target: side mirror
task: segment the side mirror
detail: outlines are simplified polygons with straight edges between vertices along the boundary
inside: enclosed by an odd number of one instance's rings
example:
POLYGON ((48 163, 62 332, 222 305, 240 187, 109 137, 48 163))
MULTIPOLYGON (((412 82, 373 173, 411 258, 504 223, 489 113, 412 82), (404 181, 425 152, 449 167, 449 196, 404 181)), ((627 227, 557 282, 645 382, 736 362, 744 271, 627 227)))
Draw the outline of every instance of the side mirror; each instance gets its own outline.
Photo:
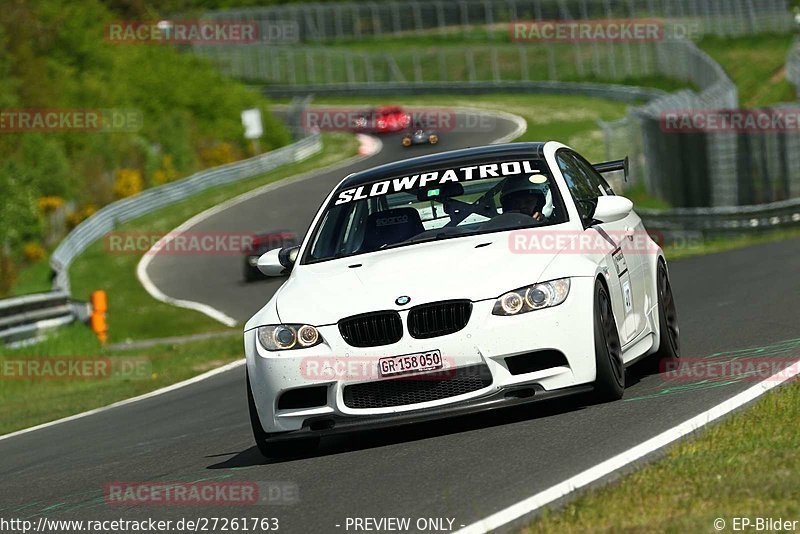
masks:
POLYGON ((621 196, 610 195, 608 196, 601 196, 597 198, 597 204, 593 214, 592 218, 603 223, 608 223, 617 221, 623 219, 629 215, 633 209, 633 201, 621 196))
POLYGON ((290 248, 274 249, 267 252, 259 257, 257 264, 258 270, 265 275, 274 277, 286 275, 291 271, 297 258, 300 246, 296 246, 290 248))

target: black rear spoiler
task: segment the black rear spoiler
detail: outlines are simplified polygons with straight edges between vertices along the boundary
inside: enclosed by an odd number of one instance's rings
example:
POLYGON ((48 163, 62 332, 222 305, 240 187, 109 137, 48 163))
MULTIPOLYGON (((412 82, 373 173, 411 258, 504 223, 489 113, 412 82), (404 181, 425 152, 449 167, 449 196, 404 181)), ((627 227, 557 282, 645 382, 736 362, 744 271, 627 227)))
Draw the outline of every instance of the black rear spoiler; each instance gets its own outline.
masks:
POLYGON ((617 160, 601 163, 593 165, 593 166, 599 173, 604 174, 609 172, 620 171, 624 171, 624 178, 626 183, 628 181, 629 165, 629 160, 626 156, 623 160, 617 160))

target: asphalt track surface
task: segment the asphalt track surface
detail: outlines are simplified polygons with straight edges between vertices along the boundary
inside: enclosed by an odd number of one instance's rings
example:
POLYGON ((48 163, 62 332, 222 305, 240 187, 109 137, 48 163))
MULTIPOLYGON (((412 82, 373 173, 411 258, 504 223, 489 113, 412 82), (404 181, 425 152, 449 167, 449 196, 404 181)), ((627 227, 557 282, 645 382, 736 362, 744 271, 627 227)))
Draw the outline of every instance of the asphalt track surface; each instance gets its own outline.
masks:
MULTIPOLYGON (((0 517, 68 519, 172 519, 206 517, 278 517, 282 532, 344 532, 347 517, 453 518, 455 528, 469 524, 566 479, 708 409, 753 385, 753 380, 744 376, 724 380, 688 379, 678 382, 636 366, 628 370, 629 386, 622 401, 594 406, 582 398, 555 400, 502 411, 380 431, 327 438, 316 453, 273 462, 263 459, 253 445, 247 413, 243 366, 168 393, 94 415, 0 441, 0 517), (298 488, 299 501, 293 505, 205 506, 108 505, 103 498, 106 483, 118 481, 201 481, 289 482, 298 488)), ((740 350, 754 348, 764 357, 800 358, 798 323, 800 284, 800 240, 796 239, 675 262, 670 269, 681 324, 684 357, 725 362, 751 353, 740 350)), ((171 258, 151 264, 151 276, 160 288, 172 296, 212 303, 242 321, 258 308, 280 283, 273 281, 242 285, 238 258, 171 258), (188 272, 169 273, 176 261, 189 261, 188 272)), ((340 170, 271 193, 203 223, 197 230, 235 231, 274 226, 302 228, 329 187, 345 173, 340 170)), ((353 166, 360 169, 399 156, 387 138, 384 153, 353 166)), ((440 149, 454 147, 446 139, 440 149)))

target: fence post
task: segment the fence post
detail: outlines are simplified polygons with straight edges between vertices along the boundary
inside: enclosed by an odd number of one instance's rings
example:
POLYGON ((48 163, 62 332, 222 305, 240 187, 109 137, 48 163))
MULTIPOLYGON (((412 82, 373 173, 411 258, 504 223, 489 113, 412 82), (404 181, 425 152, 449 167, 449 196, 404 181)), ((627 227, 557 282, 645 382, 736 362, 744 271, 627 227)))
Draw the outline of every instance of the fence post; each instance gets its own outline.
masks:
POLYGON ((413 60, 415 83, 422 83, 423 79, 421 64, 419 53, 419 50, 414 50, 413 55, 413 60))
POLYGON ((472 48, 467 48, 465 51, 466 60, 469 79, 470 82, 476 82, 476 70, 474 58, 474 53, 472 48))
POLYGON ((527 54, 527 48, 523 45, 518 45, 517 48, 518 48, 521 80, 528 81, 529 79, 529 68, 527 54))

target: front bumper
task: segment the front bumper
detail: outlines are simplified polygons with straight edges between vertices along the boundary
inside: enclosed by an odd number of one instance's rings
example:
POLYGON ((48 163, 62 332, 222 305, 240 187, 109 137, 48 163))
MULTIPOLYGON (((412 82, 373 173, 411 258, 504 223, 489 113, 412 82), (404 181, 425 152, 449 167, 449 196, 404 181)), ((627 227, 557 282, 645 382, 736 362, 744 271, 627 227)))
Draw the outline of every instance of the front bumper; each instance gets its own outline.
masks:
POLYGON ((433 421, 446 418, 487 412, 493 410, 513 407, 556 398, 590 392, 594 389, 591 383, 548 391, 538 385, 507 388, 473 400, 445 405, 437 408, 417 410, 400 414, 385 416, 346 416, 335 414, 327 416, 311 417, 305 420, 302 427, 298 430, 281 432, 270 437, 274 441, 286 441, 314 437, 322 437, 358 431, 376 430, 410 424, 433 421))
POLYGON ((406 311, 401 311, 404 328, 403 339, 391 345, 366 348, 351 347, 343 341, 336 325, 319 327, 324 343, 311 348, 280 352, 267 352, 257 343, 255 330, 244 332, 248 370, 254 398, 262 426, 267 433, 292 433, 285 436, 321 434, 365 428, 372 428, 491 409, 583 390, 595 380, 595 368, 592 309, 594 281, 588 278, 573 278, 569 297, 559 306, 511 317, 491 315, 494 301, 475 302, 467 326, 459 332, 430 339, 412 339, 406 328, 406 311), (346 404, 344 391, 347 386, 381 380, 377 375, 341 374, 331 377, 309 373, 309 362, 325 362, 339 369, 350 369, 353 361, 376 360, 382 357, 426 352, 439 349, 443 358, 455 369, 478 367, 487 369, 490 377, 485 386, 462 394, 397 406, 354 408, 346 404), (326 404, 308 408, 278 409, 278 398, 287 391, 307 386, 325 386, 326 404), (507 358, 530 354, 534 359, 540 351, 558 351, 565 357, 565 364, 526 372, 510 369, 507 358))

